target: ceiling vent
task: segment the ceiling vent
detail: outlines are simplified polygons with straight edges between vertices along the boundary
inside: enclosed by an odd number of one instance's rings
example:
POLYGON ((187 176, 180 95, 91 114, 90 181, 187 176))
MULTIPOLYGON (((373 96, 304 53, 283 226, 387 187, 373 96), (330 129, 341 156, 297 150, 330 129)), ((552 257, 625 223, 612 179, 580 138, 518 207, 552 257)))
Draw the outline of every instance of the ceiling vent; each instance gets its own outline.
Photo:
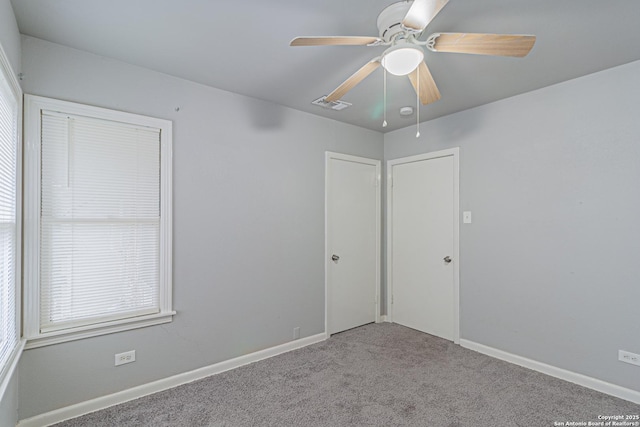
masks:
POLYGON ((326 96, 324 96, 312 101, 312 104, 328 109, 339 111, 347 108, 351 106, 352 104, 339 100, 330 102, 325 101, 326 96))

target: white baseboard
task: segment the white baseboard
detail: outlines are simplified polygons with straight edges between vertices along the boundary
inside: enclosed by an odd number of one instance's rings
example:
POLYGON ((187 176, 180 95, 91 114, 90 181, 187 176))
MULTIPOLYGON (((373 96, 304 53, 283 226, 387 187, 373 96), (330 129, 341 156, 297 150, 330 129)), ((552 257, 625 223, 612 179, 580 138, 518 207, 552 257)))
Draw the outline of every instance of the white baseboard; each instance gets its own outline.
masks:
POLYGON ((217 374, 294 350, 323 341, 328 337, 326 333, 316 335, 292 341, 277 346, 252 353, 187 372, 155 381, 108 395, 75 404, 19 421, 17 427, 40 427, 47 426, 103 409, 132 400, 217 374))
POLYGON ((380 322, 388 322, 389 320, 388 321, 388 316, 386 315, 381 315, 380 318, 380 322))
POLYGON ((464 339, 460 339, 460 345, 465 348, 533 370, 601 392, 616 397, 635 403, 640 404, 640 391, 629 389, 594 378, 523 357, 471 341, 464 339))

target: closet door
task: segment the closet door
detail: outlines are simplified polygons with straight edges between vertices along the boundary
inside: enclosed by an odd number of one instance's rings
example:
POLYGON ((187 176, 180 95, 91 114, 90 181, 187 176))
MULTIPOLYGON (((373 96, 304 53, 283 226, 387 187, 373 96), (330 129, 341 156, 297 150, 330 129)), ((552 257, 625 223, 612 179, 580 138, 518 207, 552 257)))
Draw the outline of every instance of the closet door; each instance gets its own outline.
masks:
POLYGON ((327 277, 327 333, 332 334, 376 321, 379 315, 379 309, 377 303, 379 290, 380 252, 380 188, 379 183, 380 161, 335 153, 327 153, 326 178, 327 249, 326 253, 327 277))
POLYGON ((389 201, 390 205, 390 269, 392 320, 396 323, 453 341, 457 339, 457 299, 456 295, 457 257, 457 159, 452 154, 418 159, 395 160, 390 166, 391 184, 389 201))

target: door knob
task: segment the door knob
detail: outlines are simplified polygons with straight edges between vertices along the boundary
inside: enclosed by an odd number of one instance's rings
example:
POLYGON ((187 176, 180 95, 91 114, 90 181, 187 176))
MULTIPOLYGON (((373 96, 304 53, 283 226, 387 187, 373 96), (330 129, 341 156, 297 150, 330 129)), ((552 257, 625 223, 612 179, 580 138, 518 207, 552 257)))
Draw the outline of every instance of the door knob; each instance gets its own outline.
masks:
POLYGON ((451 256, 445 256, 447 257, 443 257, 445 258, 443 259, 446 264, 447 262, 447 264, 451 262, 453 260, 449 257, 451 256))
POLYGON ((332 260, 337 262, 339 260, 339 256, 335 254, 333 254, 331 258, 332 260))

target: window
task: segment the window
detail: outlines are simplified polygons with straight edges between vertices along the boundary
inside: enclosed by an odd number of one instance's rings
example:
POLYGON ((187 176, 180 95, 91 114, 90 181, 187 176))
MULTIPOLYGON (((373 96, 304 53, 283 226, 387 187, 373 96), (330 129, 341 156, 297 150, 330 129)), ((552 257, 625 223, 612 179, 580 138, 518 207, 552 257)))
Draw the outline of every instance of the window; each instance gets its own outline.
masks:
POLYGON ((171 122, 136 115, 27 95, 25 99, 25 136, 28 143, 25 184, 29 195, 25 209, 35 221, 26 225, 25 244, 37 254, 29 259, 25 280, 27 305, 27 348, 171 321, 173 313, 171 306, 171 122))
POLYGON ((5 381, 9 378, 21 349, 19 344, 20 270, 20 183, 21 170, 19 161, 21 157, 19 128, 21 107, 20 100, 22 95, 18 84, 14 77, 3 50, 0 47, 0 390, 4 389, 5 381))

